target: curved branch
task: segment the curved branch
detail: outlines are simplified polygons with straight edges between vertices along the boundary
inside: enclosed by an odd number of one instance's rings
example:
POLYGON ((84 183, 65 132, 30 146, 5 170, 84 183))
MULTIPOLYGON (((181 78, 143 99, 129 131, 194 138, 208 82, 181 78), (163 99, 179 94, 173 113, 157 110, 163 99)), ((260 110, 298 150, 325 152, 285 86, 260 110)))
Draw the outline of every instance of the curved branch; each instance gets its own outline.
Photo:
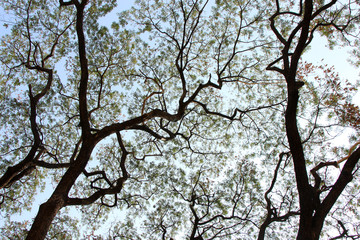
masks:
POLYGON ((63 0, 59 0, 60 6, 67 6, 74 5, 75 4, 74 0, 72 0, 64 2, 63 0))
POLYGON ((260 106, 255 108, 250 108, 243 110, 241 110, 237 108, 234 111, 232 115, 227 115, 217 112, 212 111, 207 108, 207 104, 202 103, 198 101, 195 100, 192 102, 196 103, 202 107, 207 114, 214 115, 231 120, 241 120, 242 116, 246 114, 251 112, 269 108, 277 106, 282 104, 286 101, 285 100, 280 102, 264 106, 260 106), (240 115, 238 118, 234 118, 237 116, 237 113, 240 113, 240 115))
POLYGON ((290 217, 295 215, 299 215, 299 213, 297 212, 290 211, 284 215, 279 217, 272 207, 272 204, 270 199, 269 196, 270 193, 274 187, 277 179, 278 172, 284 156, 288 158, 290 153, 288 152, 283 152, 281 153, 280 153, 278 162, 275 168, 273 178, 269 188, 268 189, 265 193, 264 196, 267 204, 266 206, 267 214, 265 219, 263 223, 261 224, 257 240, 261 240, 265 239, 265 233, 268 226, 272 223, 278 221, 284 221, 288 219, 290 217))
POLYGON ((360 158, 360 147, 358 147, 349 157, 344 166, 337 180, 327 195, 324 199, 314 215, 314 223, 316 231, 320 233, 322 226, 324 220, 327 215, 332 207, 335 203, 349 182, 351 182, 353 178, 353 171, 358 163, 360 158))
POLYGON ((129 176, 126 169, 125 163, 127 156, 130 153, 126 149, 124 145, 119 132, 116 132, 117 138, 122 154, 120 161, 120 167, 122 172, 122 176, 116 180, 115 185, 108 179, 104 171, 97 171, 90 173, 83 171, 83 173, 87 176, 101 175, 103 177, 100 177, 91 182, 92 188, 99 189, 87 198, 67 198, 65 205, 69 206, 70 205, 88 205, 94 203, 96 200, 101 199, 106 195, 114 195, 115 200, 113 205, 108 205, 102 201, 102 204, 111 207, 116 206, 117 202, 117 194, 122 190, 124 182, 128 179, 129 176), (102 188, 94 187, 93 184, 100 179, 104 179, 111 186, 108 188, 102 188))
POLYGON ((19 163, 13 166, 9 167, 0 179, 0 189, 11 184, 15 181, 20 180, 24 176, 29 174, 35 168, 36 162, 44 152, 44 149, 40 147, 42 141, 40 137, 40 132, 36 121, 37 115, 37 105, 39 101, 50 89, 53 79, 53 73, 52 69, 48 69, 37 66, 32 68, 26 65, 30 69, 34 69, 40 72, 46 72, 48 75, 47 83, 40 93, 34 96, 33 97, 32 88, 29 84, 29 90, 30 112, 30 127, 34 138, 32 146, 29 152, 25 158, 19 163), (37 151, 39 153, 36 155, 37 151))

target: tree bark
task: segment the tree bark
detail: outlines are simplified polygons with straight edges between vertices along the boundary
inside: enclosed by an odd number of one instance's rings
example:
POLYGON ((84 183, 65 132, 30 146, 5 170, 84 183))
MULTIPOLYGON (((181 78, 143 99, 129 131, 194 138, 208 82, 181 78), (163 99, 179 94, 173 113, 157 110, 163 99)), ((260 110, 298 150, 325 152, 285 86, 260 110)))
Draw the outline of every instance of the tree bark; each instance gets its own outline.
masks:
POLYGON ((45 238, 47 233, 54 218, 61 208, 66 206, 69 197, 68 195, 76 180, 84 170, 90 158, 92 152, 96 144, 100 139, 93 136, 90 131, 90 124, 88 119, 89 115, 87 108, 87 96, 88 74, 88 64, 86 54, 86 46, 85 36, 83 28, 84 9, 88 1, 84 0, 80 2, 76 1, 66 2, 60 1, 60 5, 75 5, 77 10, 76 19, 76 30, 78 38, 78 47, 81 72, 79 91, 79 100, 80 124, 82 131, 82 140, 83 140, 81 148, 77 158, 70 166, 64 175, 51 196, 48 201, 41 205, 38 213, 30 230, 26 239, 31 240, 40 240, 45 238))
POLYGON ((56 194, 53 194, 48 201, 42 204, 39 209, 38 213, 28 234, 26 240, 40 240, 45 239, 46 236, 52 222, 56 215, 62 207, 64 207, 64 199, 56 194))
MULTIPOLYGON (((304 6, 304 13, 303 20, 300 24, 301 30, 300 36, 293 55, 292 55, 291 60, 286 62, 284 74, 287 82, 288 90, 288 102, 285 117, 286 131, 292 157, 293 158, 297 187, 299 195, 300 207, 300 219, 297 240, 310 240, 314 239, 314 235, 312 231, 312 217, 314 210, 314 196, 312 188, 309 182, 304 153, 300 134, 297 125, 297 109, 299 97, 299 90, 296 86, 296 78, 299 61, 308 39, 309 31, 313 8, 313 4, 312 0, 306 0, 304 6)), ((290 43, 285 48, 287 54, 286 59, 289 59, 289 51, 290 43)))
POLYGON ((51 196, 48 201, 41 205, 39 209, 38 213, 30 230, 26 239, 29 240, 40 240, 45 239, 47 233, 54 218, 61 208, 67 206, 68 195, 76 180, 85 168, 90 158, 92 152, 97 142, 97 138, 91 137, 84 140, 78 156, 76 160, 73 163, 68 169, 64 175, 51 196))
POLYGON ((268 215, 265 221, 264 221, 260 227, 258 236, 257 240, 263 240, 265 239, 265 235, 267 227, 270 225, 271 221, 271 217, 269 216, 268 215))

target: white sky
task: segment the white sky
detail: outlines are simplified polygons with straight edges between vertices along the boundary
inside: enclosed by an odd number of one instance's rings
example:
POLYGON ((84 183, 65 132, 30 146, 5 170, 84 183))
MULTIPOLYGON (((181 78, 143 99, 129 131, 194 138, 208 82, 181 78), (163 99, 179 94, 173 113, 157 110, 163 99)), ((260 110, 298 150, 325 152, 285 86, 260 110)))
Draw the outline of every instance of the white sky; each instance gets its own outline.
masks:
POLYGON ((326 47, 327 41, 325 37, 315 36, 311 44, 310 50, 304 54, 303 58, 310 62, 317 64, 327 63, 330 66, 334 66, 336 70, 342 78, 347 79, 351 81, 360 79, 360 70, 350 63, 348 59, 351 59, 351 47, 335 47, 333 51, 326 47))

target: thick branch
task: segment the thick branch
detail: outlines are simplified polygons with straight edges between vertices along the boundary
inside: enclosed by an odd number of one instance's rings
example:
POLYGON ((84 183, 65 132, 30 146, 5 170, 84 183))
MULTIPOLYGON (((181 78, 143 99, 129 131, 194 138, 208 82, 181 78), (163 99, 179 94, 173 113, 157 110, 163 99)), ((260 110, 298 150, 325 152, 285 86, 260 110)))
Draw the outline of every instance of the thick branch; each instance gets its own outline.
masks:
MULTIPOLYGON (((100 179, 104 179, 111 186, 108 188, 102 188, 93 187, 99 190, 95 192, 87 198, 68 198, 65 205, 88 205, 93 203, 97 200, 101 198, 101 199, 106 195, 114 195, 115 199, 113 206, 117 205, 117 194, 122 190, 124 182, 128 179, 129 176, 126 169, 125 164, 126 158, 129 153, 126 149, 124 145, 119 132, 116 132, 117 138, 122 154, 120 161, 120 167, 122 172, 122 176, 116 180, 115 185, 107 178, 104 171, 96 171, 91 173, 83 172, 87 177, 101 174, 102 177, 98 178, 92 182, 94 182, 100 179)), ((104 203, 102 203, 105 205, 110 206, 104 203)))
POLYGON ((328 194, 322 202, 320 206, 317 210, 314 216, 314 227, 318 234, 320 234, 324 220, 327 215, 349 182, 351 182, 353 178, 353 172, 360 159, 360 146, 352 153, 346 162, 337 180, 331 189, 328 194))
POLYGON ((83 137, 87 137, 90 133, 89 113, 87 107, 87 95, 89 75, 88 68, 88 62, 86 54, 86 43, 84 31, 83 27, 84 15, 84 11, 87 1, 85 0, 80 4, 76 4, 77 9, 76 22, 76 31, 78 38, 78 48, 80 63, 81 76, 80 80, 79 91, 79 101, 80 123, 81 128, 82 126, 82 131, 83 137))
POLYGON ((51 69, 47 69, 39 67, 34 67, 37 71, 42 72, 46 72, 48 75, 47 83, 41 92, 34 96, 33 95, 31 85, 29 85, 29 90, 30 112, 30 126, 33 136, 33 143, 31 148, 29 152, 25 158, 19 163, 13 166, 8 168, 7 170, 0 179, 0 188, 7 186, 20 179, 24 176, 29 174, 34 168, 36 164, 35 163, 40 157, 44 151, 44 149, 40 149, 41 147, 41 140, 39 131, 36 119, 37 117, 37 105, 39 101, 50 89, 53 79, 53 72, 51 69), (37 151, 39 153, 36 155, 37 151))

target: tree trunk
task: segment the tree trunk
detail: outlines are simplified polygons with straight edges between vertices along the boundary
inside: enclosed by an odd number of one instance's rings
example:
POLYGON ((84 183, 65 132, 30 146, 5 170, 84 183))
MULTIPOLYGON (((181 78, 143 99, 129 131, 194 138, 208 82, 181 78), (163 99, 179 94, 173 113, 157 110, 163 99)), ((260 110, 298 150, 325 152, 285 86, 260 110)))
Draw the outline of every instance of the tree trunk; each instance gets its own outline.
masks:
POLYGON ((46 236, 52 222, 56 215, 63 206, 64 208, 64 200, 60 197, 56 195, 53 194, 48 201, 42 204, 39 209, 38 213, 28 234, 26 240, 41 240, 45 239, 46 236))
POLYGON ((261 224, 257 240, 264 240, 265 238, 265 234, 266 230, 270 223, 270 222, 267 218, 262 225, 261 224))
POLYGON ((316 236, 315 232, 313 230, 311 222, 312 222, 312 217, 306 217, 308 218, 300 217, 300 223, 298 232, 296 240, 314 240, 318 239, 316 236))
POLYGON ((94 138, 89 136, 83 143, 77 158, 72 164, 63 176, 61 180, 51 196, 48 201, 41 205, 39 209, 38 213, 30 230, 26 239, 29 240, 40 240, 45 239, 46 235, 53 220, 61 208, 67 206, 68 195, 76 180, 85 168, 90 158, 92 151, 98 141, 94 138))

